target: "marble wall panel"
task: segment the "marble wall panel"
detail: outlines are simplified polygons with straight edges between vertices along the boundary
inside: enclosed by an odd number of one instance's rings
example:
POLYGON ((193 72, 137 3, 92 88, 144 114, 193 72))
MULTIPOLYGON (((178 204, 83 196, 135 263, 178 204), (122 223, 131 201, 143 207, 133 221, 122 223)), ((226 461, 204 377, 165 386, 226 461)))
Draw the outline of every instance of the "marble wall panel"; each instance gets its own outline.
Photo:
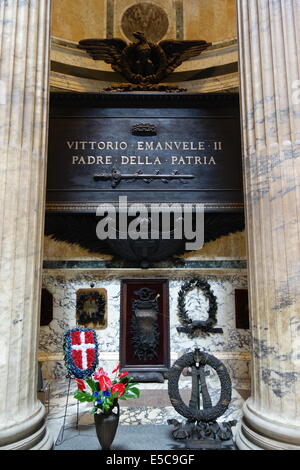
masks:
POLYGON ((75 0, 53 0, 52 21, 52 35, 60 38, 69 39, 76 41, 87 38, 94 37, 106 37, 106 1, 102 0, 75 0))
POLYGON ((117 37, 126 38, 121 26, 123 15, 128 8, 139 3, 148 3, 157 5, 163 9, 168 16, 169 27, 164 39, 204 39, 211 42, 215 42, 225 39, 236 37, 236 11, 235 0, 151 0, 151 2, 147 0, 75 0, 53 0, 52 34, 56 37, 77 41, 84 38, 93 37, 117 37))
MULTIPOLYGON (((76 327, 75 313, 76 305, 76 291, 80 288, 89 288, 92 281, 96 288, 101 287, 107 289, 108 301, 108 327, 104 330, 97 331, 100 348, 100 357, 101 365, 111 370, 119 358, 120 306, 120 279, 130 277, 130 273, 122 270, 119 276, 108 271, 60 270, 44 270, 43 285, 54 295, 54 305, 53 320, 49 326, 41 327, 40 336, 39 351, 43 366, 43 374, 46 379, 55 380, 63 378, 66 372, 63 362, 63 334, 65 330, 76 327)), ((210 276, 206 274, 205 277, 210 283, 218 302, 218 326, 223 328, 223 334, 213 334, 209 336, 190 339, 183 333, 178 333, 176 327, 180 325, 178 317, 177 302, 178 293, 182 284, 180 277, 176 279, 169 276, 170 326, 170 337, 171 359, 172 364, 181 355, 196 347, 213 354, 216 353, 221 360, 225 362, 236 385, 242 388, 249 382, 249 352, 250 334, 248 330, 238 330, 235 326, 235 315, 234 292, 235 288, 246 288, 247 280, 245 275, 238 274, 218 275, 210 276)), ((187 297, 186 305, 194 318, 193 312, 195 306, 206 305, 201 292, 194 290, 187 297)), ((156 384, 160 388, 166 388, 166 384, 156 384)), ((193 272, 193 275, 204 276, 199 272, 193 272)))
POLYGON ((237 33, 236 22, 236 11, 235 0, 183 0, 184 18, 184 39, 204 39, 209 42, 216 42, 225 39, 236 37, 237 33))

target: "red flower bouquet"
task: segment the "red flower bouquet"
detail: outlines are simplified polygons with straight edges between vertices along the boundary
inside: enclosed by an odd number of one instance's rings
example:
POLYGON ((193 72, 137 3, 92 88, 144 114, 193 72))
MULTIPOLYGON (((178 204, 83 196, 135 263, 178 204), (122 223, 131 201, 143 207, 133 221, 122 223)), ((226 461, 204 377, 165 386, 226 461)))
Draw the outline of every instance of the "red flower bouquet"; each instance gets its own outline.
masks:
POLYGON ((90 412, 94 414, 105 413, 109 413, 118 404, 118 399, 125 400, 129 398, 137 398, 140 396, 140 392, 137 387, 137 383, 133 382, 133 378, 129 376, 128 372, 122 372, 118 374, 120 367, 119 363, 116 368, 111 372, 116 375, 111 379, 103 368, 98 369, 90 378, 83 380, 76 380, 78 388, 73 397, 82 402, 89 402, 93 403, 93 407, 90 412))

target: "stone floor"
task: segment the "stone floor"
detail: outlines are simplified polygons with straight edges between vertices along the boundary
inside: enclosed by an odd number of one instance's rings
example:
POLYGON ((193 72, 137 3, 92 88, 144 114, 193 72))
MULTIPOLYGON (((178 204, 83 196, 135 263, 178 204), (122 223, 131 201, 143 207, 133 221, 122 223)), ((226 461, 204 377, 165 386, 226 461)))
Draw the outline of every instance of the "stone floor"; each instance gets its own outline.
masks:
MULTIPOLYGON (((146 425, 128 426, 124 425, 118 427, 117 433, 111 448, 111 450, 170 450, 176 448, 184 448, 184 445, 177 446, 176 442, 170 437, 170 430, 168 426, 146 425)), ((54 450, 101 450, 95 431, 95 426, 79 426, 78 430, 74 427, 71 429, 67 429, 64 434, 64 439, 61 445, 56 446, 54 450)))
MULTIPOLYGON (((121 425, 118 428, 115 438, 111 447, 111 451, 134 450, 149 450, 153 451, 160 450, 169 450, 167 451, 191 449, 183 442, 173 440, 171 435, 172 427, 164 425, 142 425, 130 426, 121 425)), ((77 430, 75 427, 65 430, 62 443, 55 446, 54 450, 101 450, 101 448, 96 435, 94 426, 79 426, 77 430)), ((216 448, 216 444, 206 440, 205 450, 212 450, 216 448)), ((224 444, 225 449, 232 450, 229 445, 224 444)))

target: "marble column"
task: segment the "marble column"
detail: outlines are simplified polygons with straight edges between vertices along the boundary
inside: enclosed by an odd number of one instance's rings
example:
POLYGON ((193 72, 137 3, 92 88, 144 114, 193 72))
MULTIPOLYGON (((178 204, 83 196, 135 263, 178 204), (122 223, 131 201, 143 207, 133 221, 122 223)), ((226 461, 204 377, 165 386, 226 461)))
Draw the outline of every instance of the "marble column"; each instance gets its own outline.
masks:
POLYGON ((253 348, 252 373, 252 394, 245 404, 243 418, 237 433, 237 444, 240 449, 300 449, 300 238, 300 92, 300 0, 237 0, 238 11, 241 89, 241 102, 243 133, 245 200, 248 244, 250 308, 253 348))
POLYGON ((0 188, 0 343, 1 347, 0 362, 0 449, 51 449, 53 441, 45 426, 45 408, 37 399, 37 343, 39 326, 40 292, 44 214, 45 182, 48 107, 50 10, 50 0, 0 0, 0 188))

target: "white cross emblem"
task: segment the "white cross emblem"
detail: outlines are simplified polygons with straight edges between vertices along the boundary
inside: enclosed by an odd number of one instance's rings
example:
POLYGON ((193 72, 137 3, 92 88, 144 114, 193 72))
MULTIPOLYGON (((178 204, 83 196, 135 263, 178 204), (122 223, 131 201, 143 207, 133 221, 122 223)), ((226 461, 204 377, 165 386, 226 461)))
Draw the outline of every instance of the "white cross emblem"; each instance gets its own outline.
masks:
POLYGON ((88 368, 87 359, 87 350, 90 349, 95 349, 95 344, 87 343, 85 343, 85 332, 80 332, 80 338, 81 344, 79 345, 72 345, 72 349, 81 351, 82 353, 82 369, 86 369, 88 368))

